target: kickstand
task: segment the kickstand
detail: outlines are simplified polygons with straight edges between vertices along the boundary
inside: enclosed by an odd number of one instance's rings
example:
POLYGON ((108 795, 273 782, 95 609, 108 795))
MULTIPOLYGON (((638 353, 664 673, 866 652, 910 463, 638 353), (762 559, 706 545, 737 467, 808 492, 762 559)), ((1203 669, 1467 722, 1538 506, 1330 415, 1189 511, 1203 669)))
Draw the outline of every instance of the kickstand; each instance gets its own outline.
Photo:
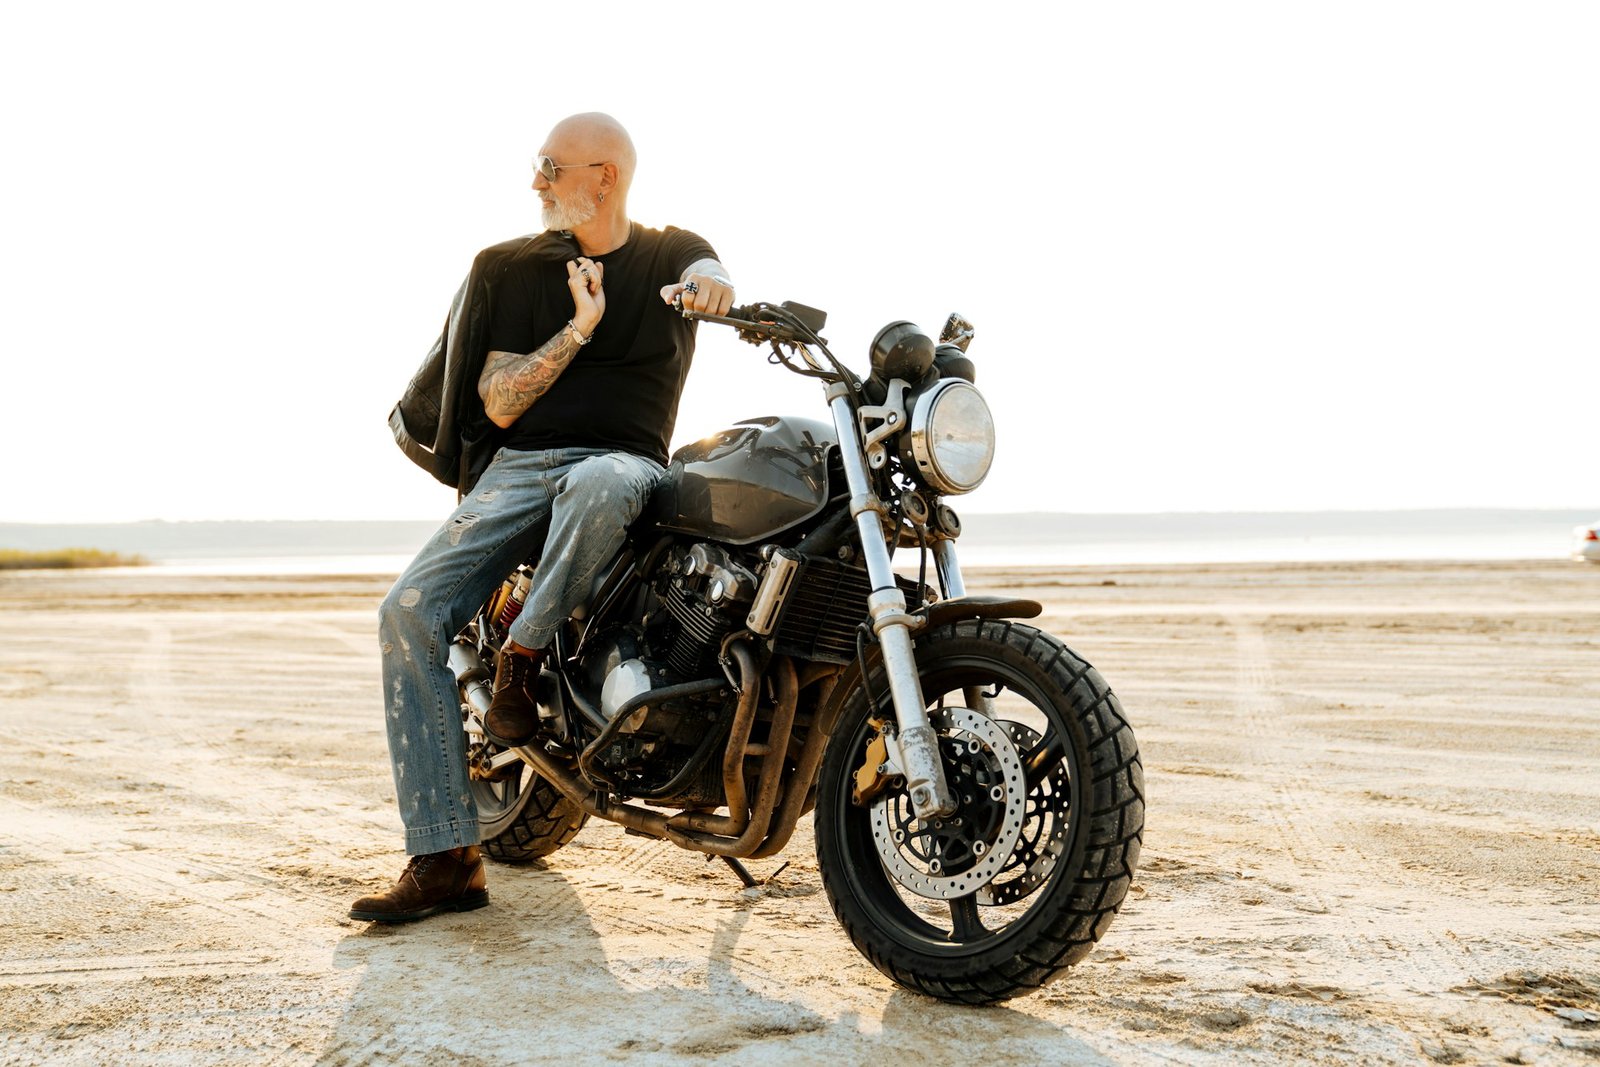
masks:
POLYGON ((707 862, 714 858, 721 858, 738 877, 747 889, 770 884, 790 865, 787 860, 764 880, 758 880, 751 873, 738 859, 727 856, 714 857, 707 854, 707 862))
MULTIPOLYGON (((754 888, 761 884, 738 859, 728 856, 721 856, 721 858, 738 877, 746 888, 754 888)), ((708 861, 712 858, 708 856, 708 861)))

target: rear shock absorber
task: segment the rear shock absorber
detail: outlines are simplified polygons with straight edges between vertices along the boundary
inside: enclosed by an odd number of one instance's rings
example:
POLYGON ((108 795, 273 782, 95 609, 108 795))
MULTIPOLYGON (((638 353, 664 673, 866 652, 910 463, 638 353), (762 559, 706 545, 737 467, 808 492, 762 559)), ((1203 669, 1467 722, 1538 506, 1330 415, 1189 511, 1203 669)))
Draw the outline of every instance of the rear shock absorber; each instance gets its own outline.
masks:
POLYGON ((496 625, 503 630, 509 628, 523 609, 531 583, 531 577, 526 571, 516 573, 515 580, 508 579, 506 584, 510 590, 503 589, 499 609, 495 619, 496 625))

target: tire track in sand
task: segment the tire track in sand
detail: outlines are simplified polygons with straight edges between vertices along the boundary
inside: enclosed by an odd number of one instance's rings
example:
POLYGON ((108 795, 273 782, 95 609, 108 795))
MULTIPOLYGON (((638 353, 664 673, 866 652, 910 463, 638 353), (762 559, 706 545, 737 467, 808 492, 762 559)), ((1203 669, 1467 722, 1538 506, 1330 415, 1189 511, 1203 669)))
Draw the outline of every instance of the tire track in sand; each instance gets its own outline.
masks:
POLYGON ((1419 994, 1440 994, 1471 978, 1475 971, 1470 953, 1460 944, 1430 932, 1397 936, 1397 932, 1369 933, 1356 925, 1365 923, 1342 898, 1359 899, 1384 877, 1377 863, 1351 835, 1332 835, 1326 820, 1327 805, 1308 803, 1306 798, 1319 792, 1303 761, 1287 753, 1281 743, 1293 732, 1286 724, 1286 710, 1276 688, 1266 636, 1256 619, 1229 617, 1234 631, 1238 710, 1255 741, 1253 763, 1270 777, 1270 806, 1264 813, 1297 877, 1295 891, 1315 903, 1314 912, 1328 916, 1326 932, 1344 946, 1346 961, 1389 981, 1400 980, 1419 994), (1333 885, 1345 891, 1332 894, 1320 887, 1333 885))
POLYGON ((119 835, 111 819, 88 817, 0 796, 0 849, 19 851, 31 866, 53 867, 52 882, 62 874, 96 883, 125 901, 129 915, 137 916, 151 908, 199 907, 226 921, 227 929, 239 929, 252 947, 232 951, 164 949, 134 956, 0 960, 0 985, 112 981, 165 973, 228 975, 248 971, 276 971, 306 967, 327 956, 333 901, 327 894, 291 886, 244 865, 220 863, 191 854, 176 858, 164 850, 144 847, 119 835))
MULTIPOLYGON (((248 748, 249 740, 224 741, 183 720, 183 712, 195 710, 192 698, 176 683, 173 670, 174 640, 172 627, 162 622, 141 623, 146 639, 137 656, 131 684, 135 706, 143 710, 147 727, 165 736, 172 745, 159 775, 163 783, 193 794, 233 805, 237 794, 231 779, 241 774, 250 778, 249 811, 258 817, 269 816, 296 838, 309 841, 326 838, 329 818, 393 834, 396 820, 347 792, 328 788, 314 779, 286 772, 255 760, 241 767, 242 748, 248 748)), ((227 633, 208 632, 204 636, 208 644, 229 645, 227 633)), ((292 674, 293 662, 281 665, 292 674)))

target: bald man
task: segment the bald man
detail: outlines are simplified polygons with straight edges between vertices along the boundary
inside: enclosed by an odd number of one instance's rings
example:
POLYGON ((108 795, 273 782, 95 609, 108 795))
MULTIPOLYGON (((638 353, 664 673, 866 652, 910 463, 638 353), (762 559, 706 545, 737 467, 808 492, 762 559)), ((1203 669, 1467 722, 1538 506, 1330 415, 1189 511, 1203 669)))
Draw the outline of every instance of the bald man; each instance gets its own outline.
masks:
POLYGON ((608 115, 593 113, 565 118, 550 132, 535 161, 532 186, 540 200, 544 232, 481 253, 445 334, 482 340, 458 362, 476 369, 476 397, 464 389, 459 420, 463 455, 488 454, 489 463, 475 479, 455 482, 464 494, 461 504, 400 577, 379 611, 389 748, 410 863, 393 889, 354 902, 352 919, 403 922, 487 904, 477 813, 469 786, 456 680, 447 662, 451 641, 511 570, 544 544, 526 602, 496 660, 495 691, 484 729, 500 745, 518 746, 532 739, 539 727, 534 691, 542 652, 618 550, 663 469, 680 396, 694 350, 695 327, 670 307, 676 296, 694 310, 724 315, 733 303, 733 286, 708 242, 685 229, 651 229, 629 220, 626 201, 637 158, 628 133, 608 115))

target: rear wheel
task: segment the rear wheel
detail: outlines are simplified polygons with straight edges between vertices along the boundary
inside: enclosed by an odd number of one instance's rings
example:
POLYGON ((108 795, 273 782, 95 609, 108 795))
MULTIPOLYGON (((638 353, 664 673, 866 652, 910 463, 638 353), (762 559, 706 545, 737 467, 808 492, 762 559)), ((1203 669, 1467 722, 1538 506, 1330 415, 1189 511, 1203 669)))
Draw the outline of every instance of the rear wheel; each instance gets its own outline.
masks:
POLYGON ((1051 981, 1085 956, 1107 929, 1134 878, 1143 829, 1143 779, 1136 742, 1117 699, 1097 672, 1058 640, 1030 626, 1006 621, 968 621, 918 636, 916 647, 918 673, 959 810, 940 820, 918 820, 904 789, 891 786, 863 808, 851 802, 855 776, 877 731, 871 719, 894 721, 882 672, 869 688, 877 704, 860 688, 848 698, 820 775, 815 823, 819 869, 833 909, 859 951, 898 984, 941 999, 981 1004, 1020 995, 1051 981))
POLYGON ((524 764, 504 781, 472 781, 471 790, 478 808, 482 851, 492 859, 503 863, 520 864, 551 854, 571 841, 586 823, 589 815, 567 798, 549 782, 524 764))
MULTIPOLYGON (((571 841, 587 821, 587 814, 529 766, 519 760, 495 770, 490 761, 506 752, 467 723, 471 704, 465 684, 459 691, 466 744, 470 791, 478 811, 480 847, 485 855, 501 863, 522 864, 551 854, 571 841)), ((493 599, 458 638, 473 651, 471 659, 478 660, 478 650, 499 646, 506 639, 503 631, 487 624, 493 599), (479 633, 487 633, 489 638, 480 642, 479 633)))
POLYGON ((573 839, 586 822, 589 815, 520 759, 495 770, 490 761, 505 751, 477 734, 469 732, 467 758, 469 769, 469 787, 479 815, 480 846, 486 855, 500 862, 516 864, 529 862, 558 850, 573 839))

